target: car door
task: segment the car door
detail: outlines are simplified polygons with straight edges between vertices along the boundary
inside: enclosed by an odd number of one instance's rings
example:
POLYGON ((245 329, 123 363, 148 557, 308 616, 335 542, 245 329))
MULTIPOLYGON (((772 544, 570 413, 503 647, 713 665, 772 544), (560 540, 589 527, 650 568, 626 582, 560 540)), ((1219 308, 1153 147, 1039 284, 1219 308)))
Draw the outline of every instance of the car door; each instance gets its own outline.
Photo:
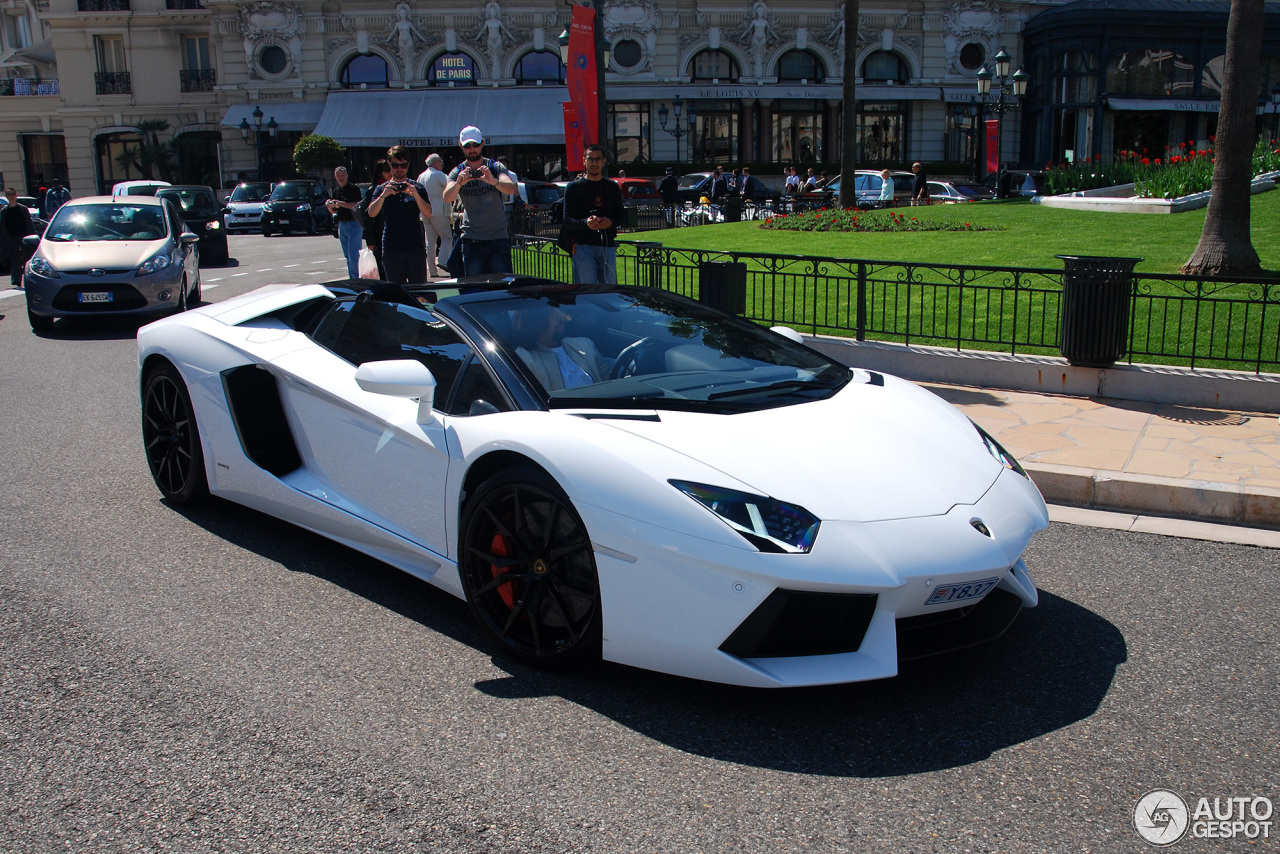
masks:
POLYGON ((394 359, 418 359, 429 367, 437 379, 437 399, 444 400, 471 348, 455 332, 423 309, 376 301, 337 303, 311 335, 325 350, 310 349, 290 354, 274 363, 285 372, 286 407, 310 475, 318 482, 307 487, 311 494, 443 555, 447 554, 446 519, 444 493, 451 460, 445 416, 438 412, 429 424, 417 424, 418 403, 414 400, 365 392, 354 382, 356 367, 364 362, 394 359))

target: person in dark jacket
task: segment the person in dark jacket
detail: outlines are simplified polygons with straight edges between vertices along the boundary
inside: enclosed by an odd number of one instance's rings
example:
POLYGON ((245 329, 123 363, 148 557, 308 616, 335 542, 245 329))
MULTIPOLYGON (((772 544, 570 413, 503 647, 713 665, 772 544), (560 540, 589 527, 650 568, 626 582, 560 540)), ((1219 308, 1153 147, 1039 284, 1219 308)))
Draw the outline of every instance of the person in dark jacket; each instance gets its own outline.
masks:
POLYGON ((391 172, 389 164, 383 159, 376 162, 373 171, 373 181, 370 187, 365 193, 363 199, 358 208, 362 217, 361 221, 364 231, 363 235, 366 245, 373 253, 377 266, 379 280, 387 280, 382 258, 382 241, 383 221, 381 217, 376 217, 368 215, 368 208, 381 185, 390 179, 391 172))
POLYGON ((911 168, 914 176, 911 199, 911 204, 929 204, 928 178, 921 163, 916 161, 911 168))
POLYGON ((564 202, 564 227, 572 237, 572 267, 574 283, 599 283, 616 284, 616 224, 625 218, 625 210, 621 193, 616 183, 604 177, 605 155, 604 149, 596 144, 587 147, 584 157, 586 175, 567 186, 564 202))
POLYGON ((678 193, 679 183, 672 167, 667 167, 665 176, 658 186, 658 190, 663 202, 665 219, 668 225, 673 224, 674 214, 674 209, 680 205, 678 193))
POLYGON ((17 202, 17 191, 12 188, 7 188, 3 191, 8 204, 0 212, 0 235, 3 239, 5 254, 9 258, 11 286, 15 288, 21 288, 24 265, 28 259, 27 249, 23 243, 23 237, 37 233, 27 207, 17 202))

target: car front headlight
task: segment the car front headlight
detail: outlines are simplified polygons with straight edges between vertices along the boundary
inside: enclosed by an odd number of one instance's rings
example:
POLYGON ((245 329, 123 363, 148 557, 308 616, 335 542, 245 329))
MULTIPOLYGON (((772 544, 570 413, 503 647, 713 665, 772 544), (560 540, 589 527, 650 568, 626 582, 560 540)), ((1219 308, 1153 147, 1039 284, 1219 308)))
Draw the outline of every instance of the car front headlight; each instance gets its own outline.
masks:
POLYGON ((1029 479, 1029 476, 1021 466, 1015 457, 1006 450, 992 437, 975 422, 970 421, 979 434, 984 445, 993 458, 1003 466, 1029 479))
POLYGON ((299 212, 309 212, 311 209, 311 205, 308 203, 302 203, 298 205, 297 210, 299 212))
POLYGON ((767 497, 698 483, 672 480, 668 482, 712 512, 760 551, 774 553, 807 553, 812 549, 821 521, 802 507, 767 497))
POLYGON ((171 261, 167 252, 163 254, 157 255, 145 262, 138 268, 136 276, 145 276, 150 275, 169 266, 171 261))
POLYGON ((28 269, 35 274, 48 278, 59 278, 60 276, 56 270, 46 259, 39 255, 34 255, 28 263, 28 269))

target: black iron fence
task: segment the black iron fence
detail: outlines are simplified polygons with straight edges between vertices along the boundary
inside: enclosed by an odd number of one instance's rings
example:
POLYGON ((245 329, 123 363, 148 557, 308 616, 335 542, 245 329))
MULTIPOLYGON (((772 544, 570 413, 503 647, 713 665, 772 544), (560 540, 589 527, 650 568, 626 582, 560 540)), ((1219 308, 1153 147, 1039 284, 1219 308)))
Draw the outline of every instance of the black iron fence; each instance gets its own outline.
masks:
MULTIPOLYGON (((652 241, 620 244, 618 264, 620 282, 660 288, 716 303, 762 324, 790 326, 805 332, 914 344, 991 350, 1013 354, 1058 355, 1063 323, 1063 270, 810 257, 668 248, 652 241)), ((1135 273, 1132 280, 1125 360, 1265 372, 1280 372, 1280 279, 1235 280, 1135 273)), ((570 258, 545 237, 525 236, 516 239, 516 272, 568 282, 571 278, 570 258)))
MULTIPOLYGON (((710 224, 729 221, 762 220, 772 216, 818 210, 829 206, 828 202, 812 200, 789 200, 781 199, 764 202, 750 202, 719 205, 687 203, 670 207, 659 205, 634 206, 626 208, 627 220, 619 225, 623 232, 650 231, 710 224)), ((526 209, 511 216, 513 233, 553 238, 558 234, 561 222, 559 210, 550 208, 526 209)))

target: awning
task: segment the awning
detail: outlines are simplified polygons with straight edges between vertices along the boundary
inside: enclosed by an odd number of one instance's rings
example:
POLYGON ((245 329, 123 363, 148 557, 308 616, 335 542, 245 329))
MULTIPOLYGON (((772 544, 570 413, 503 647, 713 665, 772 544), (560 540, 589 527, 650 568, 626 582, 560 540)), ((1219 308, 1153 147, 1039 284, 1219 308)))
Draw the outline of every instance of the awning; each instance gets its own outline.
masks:
POLYGON ((13 48, 0 55, 0 67, 17 67, 37 65, 51 67, 56 66, 56 55, 52 47, 51 38, 46 38, 31 45, 24 47, 13 48))
POLYGON ((254 124, 253 112, 256 107, 261 109, 263 114, 262 121, 264 128, 272 118, 276 120, 279 130, 290 131, 311 132, 320 119, 325 107, 324 102, 282 102, 269 101, 232 105, 220 123, 224 127, 238 128, 242 120, 247 120, 250 125, 254 124))
POLYGON ((315 134, 331 137, 344 146, 386 147, 397 144, 413 147, 457 147, 460 129, 472 124, 481 130, 487 142, 506 146, 516 144, 563 144, 565 140, 562 103, 568 99, 567 89, 560 87, 528 87, 501 89, 468 87, 464 89, 440 89, 401 91, 388 90, 337 92, 329 95, 323 115, 315 128, 315 134))
POLYGON ((1108 96, 1106 100, 1109 108, 1118 111, 1167 111, 1213 113, 1219 112, 1221 100, 1128 98, 1108 96))

